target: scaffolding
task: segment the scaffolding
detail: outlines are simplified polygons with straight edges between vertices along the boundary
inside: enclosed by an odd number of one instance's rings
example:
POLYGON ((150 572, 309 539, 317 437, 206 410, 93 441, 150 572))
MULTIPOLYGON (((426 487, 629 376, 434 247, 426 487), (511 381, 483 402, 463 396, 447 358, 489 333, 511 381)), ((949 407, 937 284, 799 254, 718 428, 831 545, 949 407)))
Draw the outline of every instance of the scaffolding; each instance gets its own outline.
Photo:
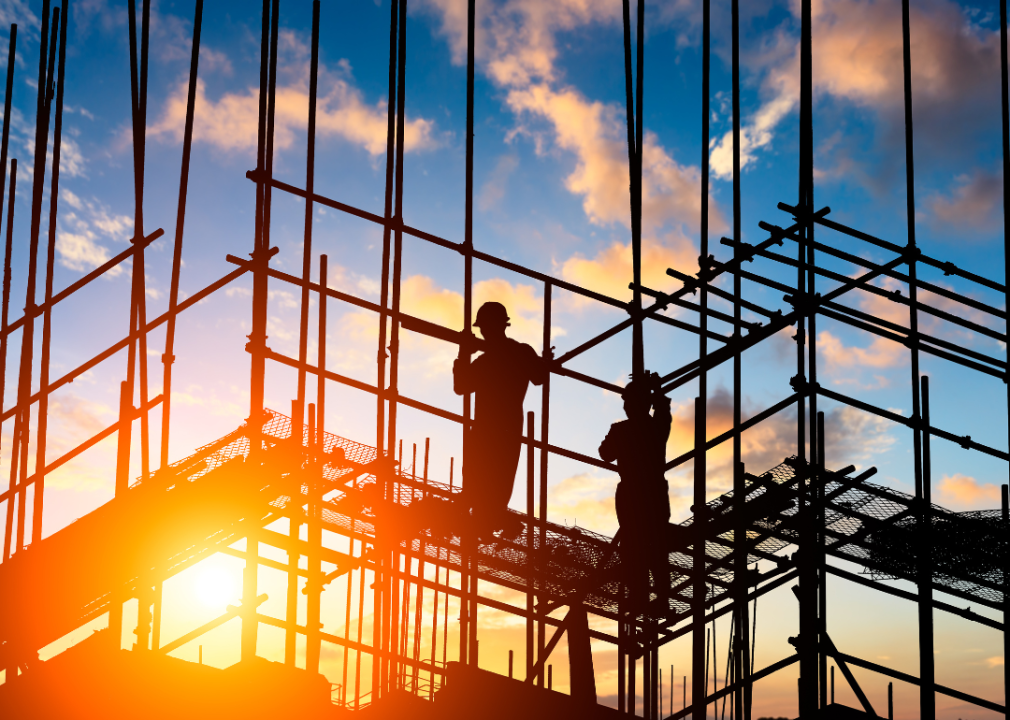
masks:
MULTIPOLYGON (((38 649, 105 615, 118 648, 126 600, 138 601, 135 649, 167 654, 234 619, 241 623, 241 658, 256 657, 258 628, 271 625, 285 632, 285 664, 296 665, 299 643, 305 643, 304 669, 318 673, 323 644, 335 646, 344 659, 334 701, 358 710, 400 689, 431 700, 442 687, 451 659, 476 668, 481 607, 525 618, 525 683, 550 687, 550 654, 584 611, 617 623, 616 636, 591 628, 590 637, 611 644, 618 657, 618 712, 645 716, 704 719, 713 703, 732 697, 733 718, 749 720, 756 681, 798 663, 798 715, 810 718, 829 706, 828 662, 838 665, 868 715, 877 715, 849 665, 918 686, 920 718, 935 718, 937 692, 1003 714, 1005 705, 936 684, 932 615, 952 613, 1006 635, 1005 623, 935 597, 938 592, 1006 615, 1007 490, 1000 510, 958 514, 932 503, 930 449, 935 437, 1006 462, 1009 453, 932 423, 928 378, 919 372, 922 353, 1006 383, 1007 361, 930 334, 919 325, 923 314, 1005 345, 1006 286, 922 253, 916 242, 909 0, 901 0, 908 228, 904 244, 838 222, 814 202, 811 1, 801 6, 799 198, 777 206, 789 220, 758 224, 768 237, 755 245, 742 242, 739 0, 732 0, 733 225, 721 260, 709 243, 711 0, 703 3, 699 269, 666 271, 682 285, 672 293, 645 286, 641 277, 645 2, 623 3, 633 300, 625 302, 481 251, 473 238, 473 143, 476 0, 468 2, 465 223, 458 241, 407 225, 403 212, 408 2, 391 0, 384 209, 379 214, 318 194, 314 187, 320 3, 313 1, 305 183, 301 188, 277 179, 273 173, 280 0, 263 1, 256 167, 246 174, 255 187, 255 229, 250 260, 228 255, 233 271, 183 300, 179 289, 204 2, 196 2, 168 312, 149 319, 145 302, 145 249, 164 233, 146 230, 143 219, 150 3, 128 1, 136 227, 131 247, 59 292, 53 282, 69 0, 54 8, 43 2, 25 316, 9 319, 16 159, 6 180, 17 26, 11 27, 0 166, 8 197, 0 353, 0 384, 6 381, 10 337, 20 332, 17 391, 0 390, 13 441, 8 488, 0 495, 5 522, 0 601, 0 664, 9 680, 34 671, 38 649), (552 292, 558 289, 627 313, 627 318, 550 360, 550 373, 619 395, 623 388, 571 368, 570 361, 631 328, 631 377, 643 378, 645 324, 661 324, 697 337, 697 359, 662 374, 663 392, 697 386, 694 448, 667 463, 668 470, 693 462, 693 517, 669 528, 670 598, 632 611, 623 582, 620 540, 547 520, 548 459, 554 455, 610 471, 617 469, 588 451, 551 444, 551 378, 543 386, 539 418, 528 412, 524 437, 526 505, 518 537, 484 544, 454 508, 459 486, 428 476, 429 447, 406 464, 397 423, 401 406, 470 428, 473 409, 467 394, 458 413, 408 397, 398 388, 401 334, 409 331, 458 345, 470 337, 474 262, 520 274, 543 290, 543 354, 551 350, 552 292), (176 324, 180 314, 246 274, 252 277, 249 416, 240 428, 173 463, 168 456, 176 324), (846 653, 827 636, 827 576, 831 575, 916 604, 920 670, 916 677, 846 653), (906 346, 910 359, 911 416, 877 407, 818 383, 817 321, 821 316, 906 346), (125 338, 60 377, 51 376, 52 310, 98 278, 131 262, 130 323, 125 338), (823 398, 875 415, 909 431, 913 442, 914 496, 868 482, 873 472, 826 468, 823 398), (47 455, 47 408, 52 393, 126 350, 118 421, 54 460, 47 455), (161 636, 162 584, 215 552, 245 561, 241 603, 210 622, 166 643, 161 636), (326 207, 382 227, 381 293, 378 304, 329 287, 327 257, 313 252, 313 212, 326 207), (44 481, 53 471, 115 434, 118 446, 114 501, 43 539, 44 481), (464 312, 462 333, 410 315, 400 308, 404 242, 424 243, 464 259, 464 312), (373 313, 379 331, 374 384, 343 376, 326 366, 327 308, 336 301, 373 313), (796 371, 782 400, 744 418, 742 367, 746 351, 795 326, 796 371), (800 623, 793 654, 758 670, 753 665, 750 602, 794 582, 800 623), (275 192, 303 199, 305 208, 302 272, 297 277, 271 266, 271 208, 275 192), (370 445, 339 437, 325 429, 327 388, 335 382, 375 397, 375 434, 370 445), (795 454, 773 468, 748 473, 742 458, 744 431, 791 409, 796 415, 795 454), (661 708, 659 648, 688 634, 692 638, 691 703, 677 713, 661 708), (268 283, 284 283, 301 293, 297 358, 267 345, 268 283), (716 437, 707 436, 708 374, 727 362, 732 367, 733 427, 716 437), (733 616, 729 677, 721 688, 708 686, 706 627, 725 614, 733 616), (298 372, 290 417, 264 406, 267 370, 282 365, 298 372), (706 455, 727 442, 733 449, 733 490, 710 501, 706 455), (287 575, 286 615, 279 619, 261 612, 260 567, 287 575), (922 267, 1003 296, 1001 308, 918 276, 922 267), (162 394, 149 397, 148 336, 165 328, 162 394), (858 310, 852 297, 878 297, 908 312, 904 323, 858 310), (344 634, 324 632, 323 593, 342 597, 344 634), (518 592, 526 604, 514 605, 480 592, 481 582, 518 592), (160 457, 152 467, 150 417, 161 412, 160 457), (131 448, 139 425, 141 478, 130 482, 131 448), (459 613, 459 647, 449 648, 450 598, 459 613), (50 137, 48 235, 41 226, 50 137), (44 291, 39 302, 39 238, 46 238, 44 291), (860 243, 889 255, 877 264, 852 247, 860 243), (772 280, 781 266, 795 270, 795 285, 772 280), (785 296, 775 308, 755 288, 769 288, 785 296), (672 306, 690 311, 696 323, 662 314, 672 306), (869 574, 851 573, 828 559, 859 563, 869 574), (848 274, 826 268, 825 257, 852 267, 848 274), (732 315, 711 307, 713 297, 732 304, 732 315), (893 577, 911 581, 914 593, 888 584, 893 577), (310 328, 310 300, 316 300, 318 328, 310 328), (266 546, 287 553, 287 563, 272 558, 266 546), (299 620, 299 587, 305 596, 304 623, 299 620), (286 518, 287 534, 269 527, 286 518), (308 356, 314 332, 318 357, 308 356), (885 278, 902 292, 879 286, 885 278)), ((1005 0, 1000 0, 1003 169, 1010 169, 1005 0)))

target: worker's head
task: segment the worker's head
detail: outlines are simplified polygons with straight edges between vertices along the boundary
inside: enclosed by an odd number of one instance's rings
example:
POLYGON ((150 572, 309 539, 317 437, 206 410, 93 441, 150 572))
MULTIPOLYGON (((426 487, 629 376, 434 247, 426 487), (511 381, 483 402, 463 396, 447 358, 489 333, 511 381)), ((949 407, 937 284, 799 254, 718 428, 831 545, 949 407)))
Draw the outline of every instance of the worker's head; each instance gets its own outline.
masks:
POLYGON ((505 329, 510 325, 507 311, 501 303, 491 301, 483 304, 478 310, 474 325, 480 329, 483 337, 488 340, 492 340, 505 337, 505 329))
POLYGON ((652 406, 652 395, 657 389, 659 377, 653 373, 645 371, 645 375, 639 380, 633 380, 625 386, 621 396, 624 400, 624 413, 630 419, 645 417, 652 406))
POLYGON ((648 415, 651 407, 651 393, 647 382, 643 380, 633 380, 624 387, 622 394, 626 414, 629 419, 634 419, 641 418, 648 415))

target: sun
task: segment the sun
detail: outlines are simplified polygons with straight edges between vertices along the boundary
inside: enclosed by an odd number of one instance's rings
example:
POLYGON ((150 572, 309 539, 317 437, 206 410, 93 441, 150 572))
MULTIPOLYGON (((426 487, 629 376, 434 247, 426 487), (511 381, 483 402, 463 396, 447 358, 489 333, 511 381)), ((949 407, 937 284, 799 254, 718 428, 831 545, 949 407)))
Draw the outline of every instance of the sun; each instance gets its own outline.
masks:
POLYGON ((238 601, 240 593, 234 578, 228 573, 219 568, 211 567, 201 568, 194 580, 195 593, 200 602, 206 606, 218 608, 238 601))

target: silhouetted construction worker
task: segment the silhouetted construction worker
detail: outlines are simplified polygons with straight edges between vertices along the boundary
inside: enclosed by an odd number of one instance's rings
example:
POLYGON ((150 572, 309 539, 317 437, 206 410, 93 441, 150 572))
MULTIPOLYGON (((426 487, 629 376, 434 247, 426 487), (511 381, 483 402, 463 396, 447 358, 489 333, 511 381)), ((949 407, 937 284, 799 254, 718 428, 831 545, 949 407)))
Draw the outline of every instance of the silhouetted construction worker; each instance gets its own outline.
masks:
POLYGON ((621 554, 628 570, 626 576, 633 604, 648 596, 648 573, 652 571, 657 596, 663 600, 667 597, 670 587, 666 532, 670 517, 669 490, 665 477, 666 447, 671 428, 670 400, 662 392, 658 375, 646 372, 644 379, 630 382, 623 391, 624 407, 628 419, 613 424, 599 449, 600 457, 608 462, 616 461, 620 478, 615 497, 616 512, 622 532, 621 554))
MULTIPOLYGON (((507 504, 511 496, 522 443, 523 429, 523 403, 530 382, 541 386, 550 369, 531 346, 508 338, 505 333, 510 319, 504 306, 496 302, 486 302, 479 308, 474 326, 479 327, 485 341, 482 354, 471 362, 469 357, 477 348, 465 341, 460 346, 459 356, 454 364, 454 392, 459 395, 473 392, 475 396, 473 427, 464 437, 463 474, 463 501, 478 520, 482 537, 502 528, 511 536, 510 528, 505 528, 507 504)), ((546 360, 550 360, 552 354, 548 351, 546 360)))

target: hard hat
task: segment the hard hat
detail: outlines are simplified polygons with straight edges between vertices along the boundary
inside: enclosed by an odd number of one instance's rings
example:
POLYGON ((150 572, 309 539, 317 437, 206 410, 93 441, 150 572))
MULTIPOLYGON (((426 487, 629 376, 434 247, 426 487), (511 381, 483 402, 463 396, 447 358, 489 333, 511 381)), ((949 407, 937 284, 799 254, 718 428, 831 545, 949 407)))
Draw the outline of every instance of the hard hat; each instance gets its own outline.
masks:
POLYGON ((492 301, 483 304, 478 310, 474 326, 481 327, 487 323, 496 324, 504 321, 505 326, 509 326, 509 319, 505 306, 500 303, 492 301))

